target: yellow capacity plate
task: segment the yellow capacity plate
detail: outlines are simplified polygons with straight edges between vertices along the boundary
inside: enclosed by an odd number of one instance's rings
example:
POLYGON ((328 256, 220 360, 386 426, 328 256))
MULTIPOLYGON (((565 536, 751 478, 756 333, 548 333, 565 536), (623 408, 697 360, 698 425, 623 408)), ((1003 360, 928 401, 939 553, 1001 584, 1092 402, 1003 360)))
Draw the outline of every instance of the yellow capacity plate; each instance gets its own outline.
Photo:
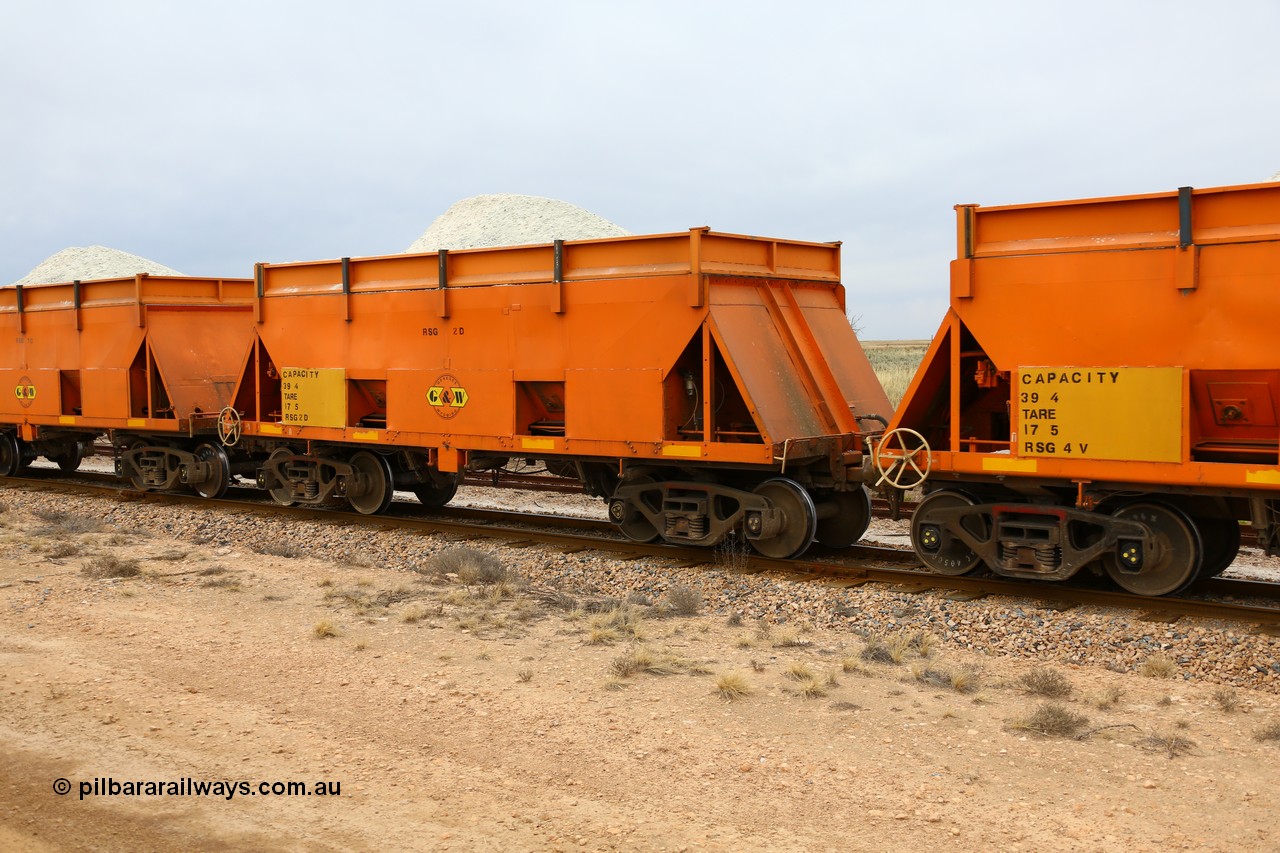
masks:
POLYGON ((339 369, 295 368, 282 368, 281 375, 282 409, 282 423, 293 425, 329 427, 342 427, 346 425, 346 397, 345 370, 339 369))
POLYGON ((1023 367, 1016 371, 1012 402, 1016 455, 1021 456, 1155 462, 1180 462, 1182 458, 1183 374, 1182 367, 1023 367))

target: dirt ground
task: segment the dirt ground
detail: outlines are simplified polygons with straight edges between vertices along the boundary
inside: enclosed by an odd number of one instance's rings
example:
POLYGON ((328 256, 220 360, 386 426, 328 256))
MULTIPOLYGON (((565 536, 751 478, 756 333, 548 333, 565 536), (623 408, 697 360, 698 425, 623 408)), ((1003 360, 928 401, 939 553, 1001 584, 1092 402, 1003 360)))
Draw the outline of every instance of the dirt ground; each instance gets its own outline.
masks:
POLYGON ((944 645, 885 664, 863 660, 864 639, 834 632, 795 633, 703 613, 609 626, 603 617, 547 604, 522 593, 371 567, 259 554, 105 531, 37 535, 39 521, 8 512, 0 554, 0 849, 33 851, 240 850, 698 850, 1280 851, 1278 741, 1256 737, 1280 718, 1277 695, 1093 669, 1058 667, 1073 691, 1057 700, 1031 694, 1022 682, 1031 663, 955 653, 944 645), (1088 718, 1078 738, 1041 736, 1021 726, 1046 702, 1088 718), (103 556, 140 560, 140 577, 93 579, 83 569, 110 570, 103 556), (259 783, 323 783, 326 795, 288 796, 258 793, 259 783), (182 793, 196 783, 228 782, 234 795, 182 793), (647 654, 661 673, 625 673, 625 663, 647 654), (738 676, 750 692, 733 702, 719 693, 738 676), (971 674, 934 684, 929 671, 971 674), (814 675, 808 683, 791 677, 801 665, 814 675))

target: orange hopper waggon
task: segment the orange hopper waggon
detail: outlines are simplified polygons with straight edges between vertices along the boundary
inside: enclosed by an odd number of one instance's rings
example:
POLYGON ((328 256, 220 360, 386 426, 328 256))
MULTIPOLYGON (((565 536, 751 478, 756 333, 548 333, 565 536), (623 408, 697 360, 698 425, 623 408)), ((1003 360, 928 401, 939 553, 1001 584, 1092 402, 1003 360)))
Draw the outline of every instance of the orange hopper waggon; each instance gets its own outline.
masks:
POLYGON ((220 494, 232 470, 217 434, 218 412, 231 401, 241 364, 253 341, 253 281, 139 275, 128 278, 0 289, 0 385, 12 389, 0 404, 0 476, 11 476, 42 455, 66 470, 75 470, 98 437, 109 436, 116 449, 118 464, 142 488, 172 488, 182 483, 205 495, 220 494))
POLYGON ((682 233, 529 246, 258 266, 256 308, 258 341, 236 394, 240 452, 261 459, 260 483, 281 503, 320 503, 342 497, 361 513, 383 512, 396 488, 411 490, 429 507, 450 500, 462 471, 500 468, 515 460, 542 459, 554 470, 579 476, 589 493, 607 500, 610 517, 630 539, 717 545, 736 529, 763 554, 796 556, 814 540, 841 547, 859 539, 869 522, 869 499, 861 478, 864 433, 882 428, 890 406, 850 327, 839 277, 839 245, 752 238, 696 229, 682 233))
POLYGON ((1239 549, 1241 521, 1251 521, 1267 554, 1280 554, 1280 363, 1277 359, 1275 318, 1280 315, 1280 183, 1075 201, 998 207, 958 206, 958 259, 951 263, 951 307, 873 459, 884 483, 908 488, 923 483, 925 494, 912 519, 912 542, 923 562, 937 573, 960 575, 984 566, 999 575, 1062 580, 1082 570, 1107 574, 1123 588, 1139 594, 1164 595, 1225 570, 1239 549))

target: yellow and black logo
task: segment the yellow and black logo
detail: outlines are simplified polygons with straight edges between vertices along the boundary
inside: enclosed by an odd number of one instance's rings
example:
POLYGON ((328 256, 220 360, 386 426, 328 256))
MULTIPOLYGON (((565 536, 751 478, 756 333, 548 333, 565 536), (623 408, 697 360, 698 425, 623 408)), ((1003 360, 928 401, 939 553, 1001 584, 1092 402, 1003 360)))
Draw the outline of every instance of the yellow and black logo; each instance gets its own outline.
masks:
POLYGON ((20 405, 24 408, 29 408, 35 401, 37 394, 37 389, 31 382, 30 377, 22 376, 15 388, 15 397, 20 405))
POLYGON ((466 390, 460 384, 457 378, 447 373, 437 378, 432 386, 426 391, 426 399, 428 403, 440 417, 447 419, 455 417, 469 401, 469 396, 466 390))

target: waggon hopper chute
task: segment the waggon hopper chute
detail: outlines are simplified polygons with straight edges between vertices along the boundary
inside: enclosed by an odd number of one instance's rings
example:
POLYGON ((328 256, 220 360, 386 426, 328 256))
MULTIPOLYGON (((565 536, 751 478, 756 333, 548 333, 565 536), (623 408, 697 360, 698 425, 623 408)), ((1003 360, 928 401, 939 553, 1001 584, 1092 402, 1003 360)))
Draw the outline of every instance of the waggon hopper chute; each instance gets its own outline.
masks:
POLYGON ((447 501, 460 471, 502 467, 513 459, 536 459, 580 477, 588 491, 607 500, 612 518, 630 538, 716 545, 737 531, 764 553, 788 556, 802 552, 813 538, 844 546, 860 537, 869 519, 869 501, 861 483, 863 435, 881 428, 889 406, 846 318, 838 245, 755 238, 696 229, 681 233, 259 267, 256 313, 265 371, 254 423, 244 423, 245 441, 270 451, 261 480, 282 501, 321 502, 344 494, 361 511, 382 511, 395 487, 415 490, 427 504, 447 501))
POLYGON ((951 307, 892 424, 878 461, 891 479, 912 463, 933 465, 912 525, 913 542, 925 564, 939 573, 962 574, 982 567, 1013 577, 1061 580, 1087 568, 1138 594, 1166 594, 1225 570, 1239 549, 1241 522, 1252 522, 1266 551, 1280 553, 1276 516, 1280 486, 1280 367, 1275 348, 1275 322, 1280 306, 1280 184, 1263 184, 1005 207, 958 206, 958 257, 951 265, 951 307), (927 447, 903 445, 906 429, 927 440, 927 447))

